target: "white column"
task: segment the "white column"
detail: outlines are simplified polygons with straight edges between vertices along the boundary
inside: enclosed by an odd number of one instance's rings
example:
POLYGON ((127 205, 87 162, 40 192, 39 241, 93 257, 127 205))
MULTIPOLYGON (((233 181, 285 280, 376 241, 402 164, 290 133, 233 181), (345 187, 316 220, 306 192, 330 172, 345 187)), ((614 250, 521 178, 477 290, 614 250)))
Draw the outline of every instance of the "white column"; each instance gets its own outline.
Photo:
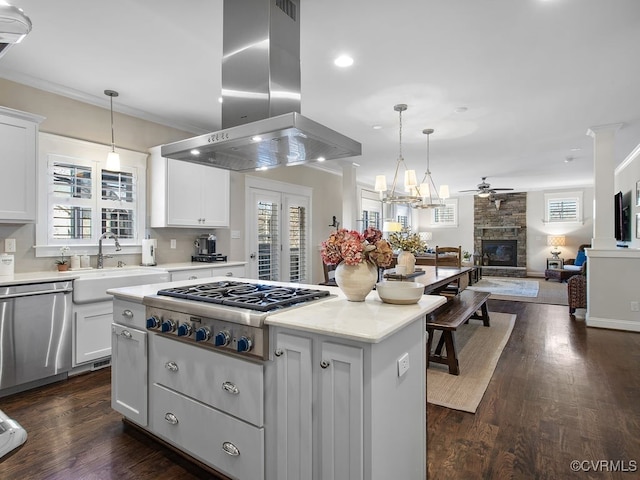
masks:
POLYGON ((594 139, 594 214, 592 248, 597 249, 613 249, 617 246, 614 234, 613 202, 614 192, 614 172, 615 168, 614 149, 615 132, 622 127, 621 123, 590 127, 586 133, 594 139))
POLYGON ((351 163, 343 166, 343 173, 342 178, 343 182, 342 189, 343 205, 342 218, 342 222, 341 226, 348 229, 361 230, 361 225, 356 221, 359 220, 358 213, 358 203, 357 192, 356 175, 357 167, 351 163))

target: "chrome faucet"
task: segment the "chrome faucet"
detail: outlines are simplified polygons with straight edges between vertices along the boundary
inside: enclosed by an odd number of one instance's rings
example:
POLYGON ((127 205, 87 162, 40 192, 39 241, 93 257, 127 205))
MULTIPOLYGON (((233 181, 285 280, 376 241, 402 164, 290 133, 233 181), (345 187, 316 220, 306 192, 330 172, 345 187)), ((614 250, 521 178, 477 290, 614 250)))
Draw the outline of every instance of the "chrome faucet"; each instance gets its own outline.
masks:
POLYGON ((121 247, 119 243, 118 238, 115 234, 110 231, 107 231, 101 235, 99 239, 98 246, 98 253, 97 268, 101 270, 104 266, 104 258, 111 258, 111 255, 103 255, 102 250, 102 243, 103 239, 109 238, 113 238, 115 242, 116 251, 120 251, 121 247))

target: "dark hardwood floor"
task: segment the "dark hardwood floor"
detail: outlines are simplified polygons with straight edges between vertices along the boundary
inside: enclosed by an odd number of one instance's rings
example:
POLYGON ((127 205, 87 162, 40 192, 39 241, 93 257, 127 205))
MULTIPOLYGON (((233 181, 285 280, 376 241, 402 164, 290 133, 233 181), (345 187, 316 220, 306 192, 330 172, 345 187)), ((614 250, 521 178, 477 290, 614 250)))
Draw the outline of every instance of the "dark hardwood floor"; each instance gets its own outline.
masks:
MULTIPOLYGON (((476 415, 431 405, 427 405, 428 427, 428 470, 430 479, 618 479, 638 478, 638 471, 611 473, 616 464, 609 465, 609 472, 572 472, 570 461, 623 461, 617 467, 630 469, 632 461, 640 464, 640 334, 586 328, 583 321, 570 320, 567 306, 489 300, 489 310, 517 314, 516 324, 476 415)), ((110 408, 110 370, 104 369, 63 382, 0 399, 0 409, 23 425, 30 436, 24 446, 0 460, 0 480, 198 479, 216 477, 180 459, 177 455, 124 425, 120 416, 110 408)))

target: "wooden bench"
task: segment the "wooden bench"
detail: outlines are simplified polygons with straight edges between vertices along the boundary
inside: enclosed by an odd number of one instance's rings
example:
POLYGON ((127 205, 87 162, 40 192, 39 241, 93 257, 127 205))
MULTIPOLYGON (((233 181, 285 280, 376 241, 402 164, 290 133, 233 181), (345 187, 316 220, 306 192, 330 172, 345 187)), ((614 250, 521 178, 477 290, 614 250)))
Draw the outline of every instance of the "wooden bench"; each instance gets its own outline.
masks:
POLYGON ((457 355, 454 333, 458 327, 472 319, 482 320, 484 326, 490 327, 490 320, 486 302, 491 293, 469 290, 465 289, 456 296, 451 298, 447 303, 428 316, 426 326, 428 334, 428 348, 427 366, 432 362, 448 365, 450 374, 459 375, 460 371, 457 355), (436 348, 432 354, 432 344, 434 333, 437 329, 442 332, 436 348), (442 354, 443 345, 446 349, 446 356, 442 354))

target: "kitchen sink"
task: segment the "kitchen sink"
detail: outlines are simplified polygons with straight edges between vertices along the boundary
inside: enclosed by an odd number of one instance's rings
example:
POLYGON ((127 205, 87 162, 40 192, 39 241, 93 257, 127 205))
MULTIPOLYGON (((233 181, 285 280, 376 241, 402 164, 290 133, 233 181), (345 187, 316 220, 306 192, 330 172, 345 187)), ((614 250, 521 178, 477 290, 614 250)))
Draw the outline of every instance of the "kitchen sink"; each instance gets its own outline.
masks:
POLYGON ((89 303, 112 300, 112 296, 107 294, 106 289, 156 283, 170 281, 170 275, 168 272, 153 268, 133 267, 125 268, 99 269, 72 271, 68 273, 79 276, 74 280, 73 291, 73 302, 77 304, 89 303))

